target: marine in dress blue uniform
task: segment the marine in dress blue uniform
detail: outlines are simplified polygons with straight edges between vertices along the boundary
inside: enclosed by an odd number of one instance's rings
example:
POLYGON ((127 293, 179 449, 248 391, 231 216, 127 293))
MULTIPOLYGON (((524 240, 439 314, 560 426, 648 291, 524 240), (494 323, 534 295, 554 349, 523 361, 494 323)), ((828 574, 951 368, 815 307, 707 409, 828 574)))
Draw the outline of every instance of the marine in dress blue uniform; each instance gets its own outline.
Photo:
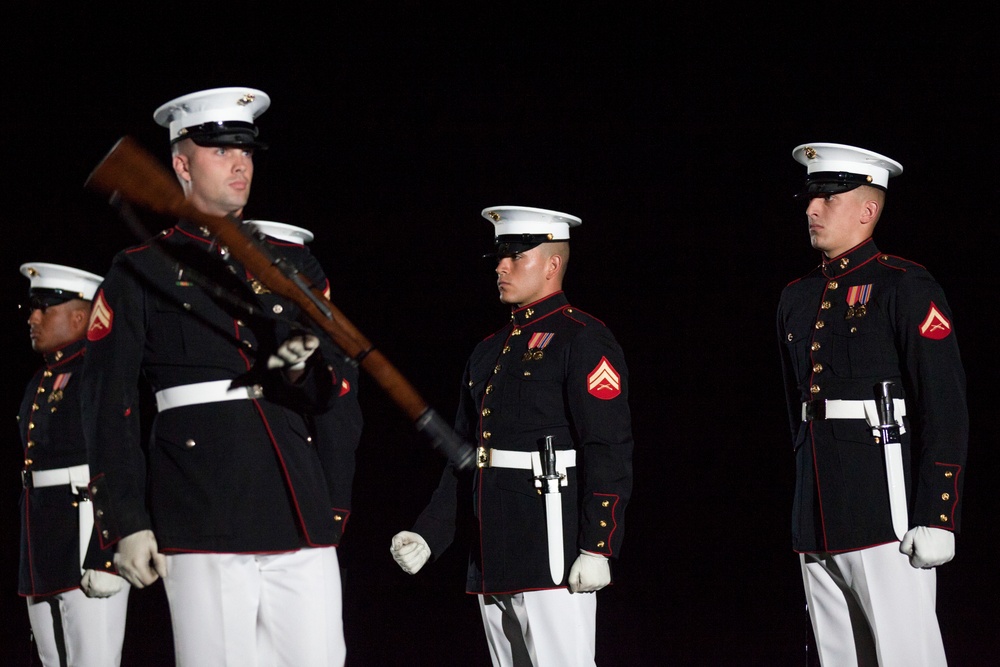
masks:
MULTIPOLYGON (((203 229, 183 220, 150 241, 118 253, 99 291, 89 326, 88 390, 95 399, 84 414, 90 433, 91 488, 102 546, 124 546, 127 540, 145 539, 158 573, 165 577, 178 660, 185 663, 338 665, 344 662, 340 580, 335 550, 349 516, 354 454, 361 431, 356 368, 326 339, 315 354, 307 350, 317 341, 295 303, 270 292, 203 229), (158 410, 146 449, 139 443, 140 375, 155 393, 158 410), (288 341, 297 341, 299 356, 287 360, 288 341)), ((262 148, 254 121, 269 105, 269 97, 255 89, 225 88, 194 93, 164 104, 155 114, 156 121, 170 128, 175 167, 190 202, 221 201, 238 218, 252 179, 252 150, 262 148), (233 176, 218 196, 194 168, 194 158, 232 160, 233 176), (231 179, 243 181, 230 190, 231 179)), ((263 230, 266 241, 313 285, 329 289, 322 267, 304 244, 306 237, 278 238, 263 230)), ((145 585, 157 577, 146 571, 145 585)))
MULTIPOLYGON (((543 209, 503 205, 482 211, 494 225, 501 299, 512 306, 509 322, 475 346, 464 371, 455 430, 479 446, 478 467, 472 474, 447 467, 431 501, 410 530, 393 539, 392 552, 405 571, 416 572, 430 555, 438 556, 453 542, 457 518, 468 516, 475 525, 465 591, 479 596, 493 664, 593 665, 595 597, 587 594, 611 582, 606 560, 620 555, 624 534, 624 512, 631 494, 633 441, 628 403, 628 371, 622 349, 605 323, 571 305, 557 281, 507 297, 504 290, 519 289, 518 279, 507 276, 524 257, 545 257, 552 244, 563 244, 561 262, 568 260, 569 228, 581 224, 577 217, 543 209), (557 547, 546 533, 551 519, 540 481, 548 438, 553 446, 561 485, 559 495, 561 530, 557 547), (552 575, 553 549, 560 549, 556 574, 552 575)), ((533 271, 529 284, 542 274, 533 271)))
POLYGON ((814 247, 824 252, 819 265, 784 289, 779 303, 777 325, 796 469, 792 524, 793 548, 801 554, 804 584, 822 664, 945 664, 934 604, 934 567, 952 559, 955 533, 959 530, 968 430, 964 375, 951 310, 942 288, 924 266, 881 251, 870 236, 883 206, 888 179, 902 172, 900 163, 868 150, 838 144, 818 143, 798 146, 792 155, 807 167, 807 215, 814 247), (882 441, 873 387, 889 381, 899 437, 898 453, 882 441), (902 462, 904 484, 894 493, 886 465, 896 455, 902 462), (904 535, 894 532, 893 494, 899 492, 904 535))
POLYGON ((100 548, 93 526, 93 515, 87 485, 90 477, 80 415, 81 391, 87 317, 101 276, 72 267, 34 261, 21 266, 21 271, 30 281, 28 313, 33 348, 42 353, 44 362, 27 386, 18 417, 24 456, 23 487, 20 503, 21 539, 18 593, 26 598, 32 630, 43 665, 115 665, 120 662, 126 617, 128 588, 114 572, 111 550, 100 548))

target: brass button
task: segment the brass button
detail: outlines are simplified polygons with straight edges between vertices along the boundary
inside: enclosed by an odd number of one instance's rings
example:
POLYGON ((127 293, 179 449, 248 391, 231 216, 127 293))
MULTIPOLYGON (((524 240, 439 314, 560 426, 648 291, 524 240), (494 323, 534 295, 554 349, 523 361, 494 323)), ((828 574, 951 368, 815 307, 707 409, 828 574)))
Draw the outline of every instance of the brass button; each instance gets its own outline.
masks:
POLYGON ((511 349, 509 345, 505 345, 502 351, 503 354, 505 354, 509 353, 510 349, 511 349))
POLYGON ((605 541, 602 540, 597 542, 597 547, 602 548, 605 546, 605 541))
POLYGON ((33 440, 29 440, 27 443, 27 447, 30 448, 34 447, 35 445, 34 441, 33 440))
POLYGON ((24 466, 27 467, 31 466, 33 462, 33 460, 31 459, 25 459, 24 462, 24 466))
POLYGON ((183 303, 182 306, 185 310, 190 311, 192 307, 190 303, 183 303))
POLYGON ((818 342, 813 342, 809 348, 813 351, 817 351, 821 348, 821 344, 818 342))
POLYGON ((185 442, 185 447, 190 448, 188 449, 192 448, 196 446, 196 441, 193 439, 187 439, 185 442))
POLYGON ((831 302, 827 300, 828 301, 823 301, 821 305, 821 309, 825 310, 829 310, 832 306, 831 302))
POLYGON ((43 373, 43 377, 47 378, 52 376, 52 374, 53 374, 51 370, 45 370, 43 373))
POLYGON ((521 335, 521 329, 517 328, 514 328, 511 333, 512 336, 517 336, 521 335))
POLYGON ((811 385, 810 390, 810 391, 813 395, 818 394, 821 390, 820 386, 813 384, 815 385, 811 385))
POLYGON ((493 385, 491 384, 486 386, 485 393, 487 394, 491 394, 493 390, 493 385))
POLYGON ((33 404, 32 406, 32 410, 36 410, 40 407, 36 404, 33 404))
POLYGON ((501 369, 501 365, 499 364, 497 364, 494 368, 494 374, 498 373, 501 369))
POLYGON ((818 374, 822 372, 823 370, 823 365, 820 363, 816 363, 813 367, 813 372, 818 374))
POLYGON ((604 500, 603 502, 602 500, 602 507, 608 507, 610 503, 608 500, 604 500))
POLYGON ((528 377, 531 376, 531 371, 524 371, 523 374, 524 377, 528 377))
POLYGON ((950 500, 950 493, 944 492, 946 493, 942 493, 941 498, 945 501, 950 500))
POLYGON ((280 304, 277 304, 273 305, 272 310, 275 314, 281 314, 283 311, 283 306, 280 304))
POLYGON ((889 256, 884 254, 881 257, 882 260, 884 261, 889 259, 889 256))
POLYGON ((602 519, 599 523, 599 524, 601 527, 605 527, 607 526, 607 522, 603 520, 602 519))
POLYGON ((102 509, 98 509, 95 513, 98 518, 102 518, 104 515, 104 513, 102 509))
POLYGON ((790 343, 792 341, 794 337, 792 333, 788 333, 787 335, 787 339, 790 343))
POLYGON ((491 414, 491 410, 488 408, 484 408, 482 411, 482 416, 487 417, 491 414))
POLYGON ((245 322, 243 320, 237 319, 236 322, 237 325, 241 327, 245 326, 245 322))
POLYGON ((833 290, 839 289, 838 288, 838 284, 836 280, 833 280, 828 283, 828 289, 833 290))
POLYGON ((343 520, 343 517, 339 514, 335 514, 334 517, 334 521, 339 522, 343 520))
POLYGON ((857 328, 856 326, 852 326, 850 329, 850 333, 852 333, 852 334, 857 332, 857 328))
POLYGON ((107 530, 102 530, 102 533, 101 533, 104 538, 108 538, 109 536, 109 531, 107 530))
POLYGON ((949 470, 945 472, 944 476, 947 478, 952 478, 953 476, 953 472, 949 470))
POLYGON ((818 330, 824 328, 825 324, 825 322, 821 320, 820 320, 815 323, 814 327, 818 330))
POLYGON ((942 523, 947 523, 948 521, 948 516, 943 514, 941 514, 939 518, 942 523))
POLYGON ((90 488, 90 492, 92 496, 97 494, 98 492, 98 487, 95 486, 91 486, 90 488))
POLYGON ((474 385, 474 381, 472 380, 471 379, 468 383, 468 386, 471 387, 474 385))
POLYGON ((110 561, 106 561, 105 564, 105 568, 110 569, 112 566, 112 562, 110 561))
POLYGON ((482 435, 482 436, 484 440, 488 440, 490 439, 492 434, 488 431, 484 431, 482 435))

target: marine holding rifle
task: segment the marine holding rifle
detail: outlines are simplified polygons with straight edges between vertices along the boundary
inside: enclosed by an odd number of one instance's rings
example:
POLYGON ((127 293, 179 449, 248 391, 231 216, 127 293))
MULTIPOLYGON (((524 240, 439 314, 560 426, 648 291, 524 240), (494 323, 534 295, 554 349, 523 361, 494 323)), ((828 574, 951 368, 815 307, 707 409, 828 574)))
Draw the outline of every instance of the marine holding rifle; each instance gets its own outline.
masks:
MULTIPOLYGON (((274 293, 221 246, 208 229, 183 219, 148 242, 118 253, 95 298, 88 330, 84 416, 92 478, 90 486, 101 545, 115 547, 116 568, 135 588, 144 588, 162 577, 169 602, 176 660, 183 665, 343 665, 345 660, 340 573, 336 549, 349 516, 353 459, 361 428, 356 371, 329 341, 310 332, 297 304, 274 293), (140 445, 140 375, 155 394, 157 411, 147 449, 140 445)), ((263 149, 255 122, 271 102, 265 93, 251 88, 221 88, 192 93, 163 104, 154 114, 156 122, 169 129, 172 165, 187 201, 203 214, 241 220, 254 176, 254 151, 263 149)), ((270 245, 313 286, 329 289, 320 264, 303 244, 269 239, 270 245)))
POLYGON ((935 608, 936 568, 953 558, 960 519, 968 433, 965 381, 951 310, 940 285, 922 265, 881 252, 871 237, 885 205, 888 181, 902 172, 900 163, 868 150, 840 144, 817 143, 798 146, 792 156, 808 168, 805 186, 798 196, 806 200, 806 219, 812 247, 821 252, 819 265, 784 288, 776 317, 796 469, 791 546, 800 554, 801 572, 819 658, 822 665, 945 665, 946 659, 935 608))

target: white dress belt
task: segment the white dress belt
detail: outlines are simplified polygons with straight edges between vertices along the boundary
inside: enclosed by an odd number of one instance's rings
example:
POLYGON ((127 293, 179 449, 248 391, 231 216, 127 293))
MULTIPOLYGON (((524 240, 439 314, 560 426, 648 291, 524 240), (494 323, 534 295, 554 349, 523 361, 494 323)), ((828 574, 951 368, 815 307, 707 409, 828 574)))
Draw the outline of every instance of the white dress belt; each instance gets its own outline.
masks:
MULTIPOLYGON (((874 426, 879 425, 880 419, 877 406, 875 400, 849 400, 831 399, 833 400, 802 402, 802 421, 808 421, 812 419, 865 419, 869 424, 874 426), (811 404, 815 404, 822 403, 822 415, 812 416, 808 414, 811 404)), ((906 416, 906 408, 904 399, 893 398, 894 418, 901 423, 902 417, 906 416)))
POLYGON ((83 464, 66 468, 32 471, 32 487, 39 488, 61 485, 72 485, 74 494, 78 487, 86 487, 90 482, 89 464, 83 464))
MULTIPOLYGON (((478 452, 477 463, 478 468, 504 468, 532 470, 540 473, 542 469, 541 458, 541 453, 537 451, 528 452, 522 451, 502 450, 480 447, 478 452)), ((567 468, 576 466, 576 449, 571 449, 555 451, 557 472, 564 475, 567 468)))
POLYGON ((158 411, 162 412, 174 408, 192 405, 234 400, 258 399, 263 397, 263 392, 260 385, 254 385, 231 388, 232 380, 218 380, 175 386, 158 391, 155 395, 158 411))

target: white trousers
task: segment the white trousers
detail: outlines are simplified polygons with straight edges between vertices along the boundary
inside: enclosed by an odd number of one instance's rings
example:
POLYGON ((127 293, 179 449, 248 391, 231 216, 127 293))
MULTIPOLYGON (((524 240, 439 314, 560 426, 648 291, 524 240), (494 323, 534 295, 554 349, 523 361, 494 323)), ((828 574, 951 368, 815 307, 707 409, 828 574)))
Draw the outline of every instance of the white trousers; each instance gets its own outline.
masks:
POLYGON ((324 547, 274 554, 176 554, 167 556, 167 575, 164 579, 174 637, 176 665, 180 667, 340 667, 346 662, 346 651, 342 619, 342 592, 338 557, 335 547, 324 547))
POLYGON ((916 569, 909 564, 908 557, 899 552, 897 542, 842 554, 800 554, 804 589, 821 664, 827 667, 880 666, 934 667, 947 664, 936 613, 936 573, 934 569, 916 569))
POLYGON ((478 596, 493 667, 593 667, 595 663, 597 598, 595 593, 570 593, 567 588, 526 592, 510 595, 478 596))
POLYGON ((126 619, 129 588, 127 582, 121 591, 108 598, 88 598, 79 588, 55 595, 39 597, 31 596, 26 598, 30 624, 41 662, 44 667, 116 667, 120 664, 126 619))

